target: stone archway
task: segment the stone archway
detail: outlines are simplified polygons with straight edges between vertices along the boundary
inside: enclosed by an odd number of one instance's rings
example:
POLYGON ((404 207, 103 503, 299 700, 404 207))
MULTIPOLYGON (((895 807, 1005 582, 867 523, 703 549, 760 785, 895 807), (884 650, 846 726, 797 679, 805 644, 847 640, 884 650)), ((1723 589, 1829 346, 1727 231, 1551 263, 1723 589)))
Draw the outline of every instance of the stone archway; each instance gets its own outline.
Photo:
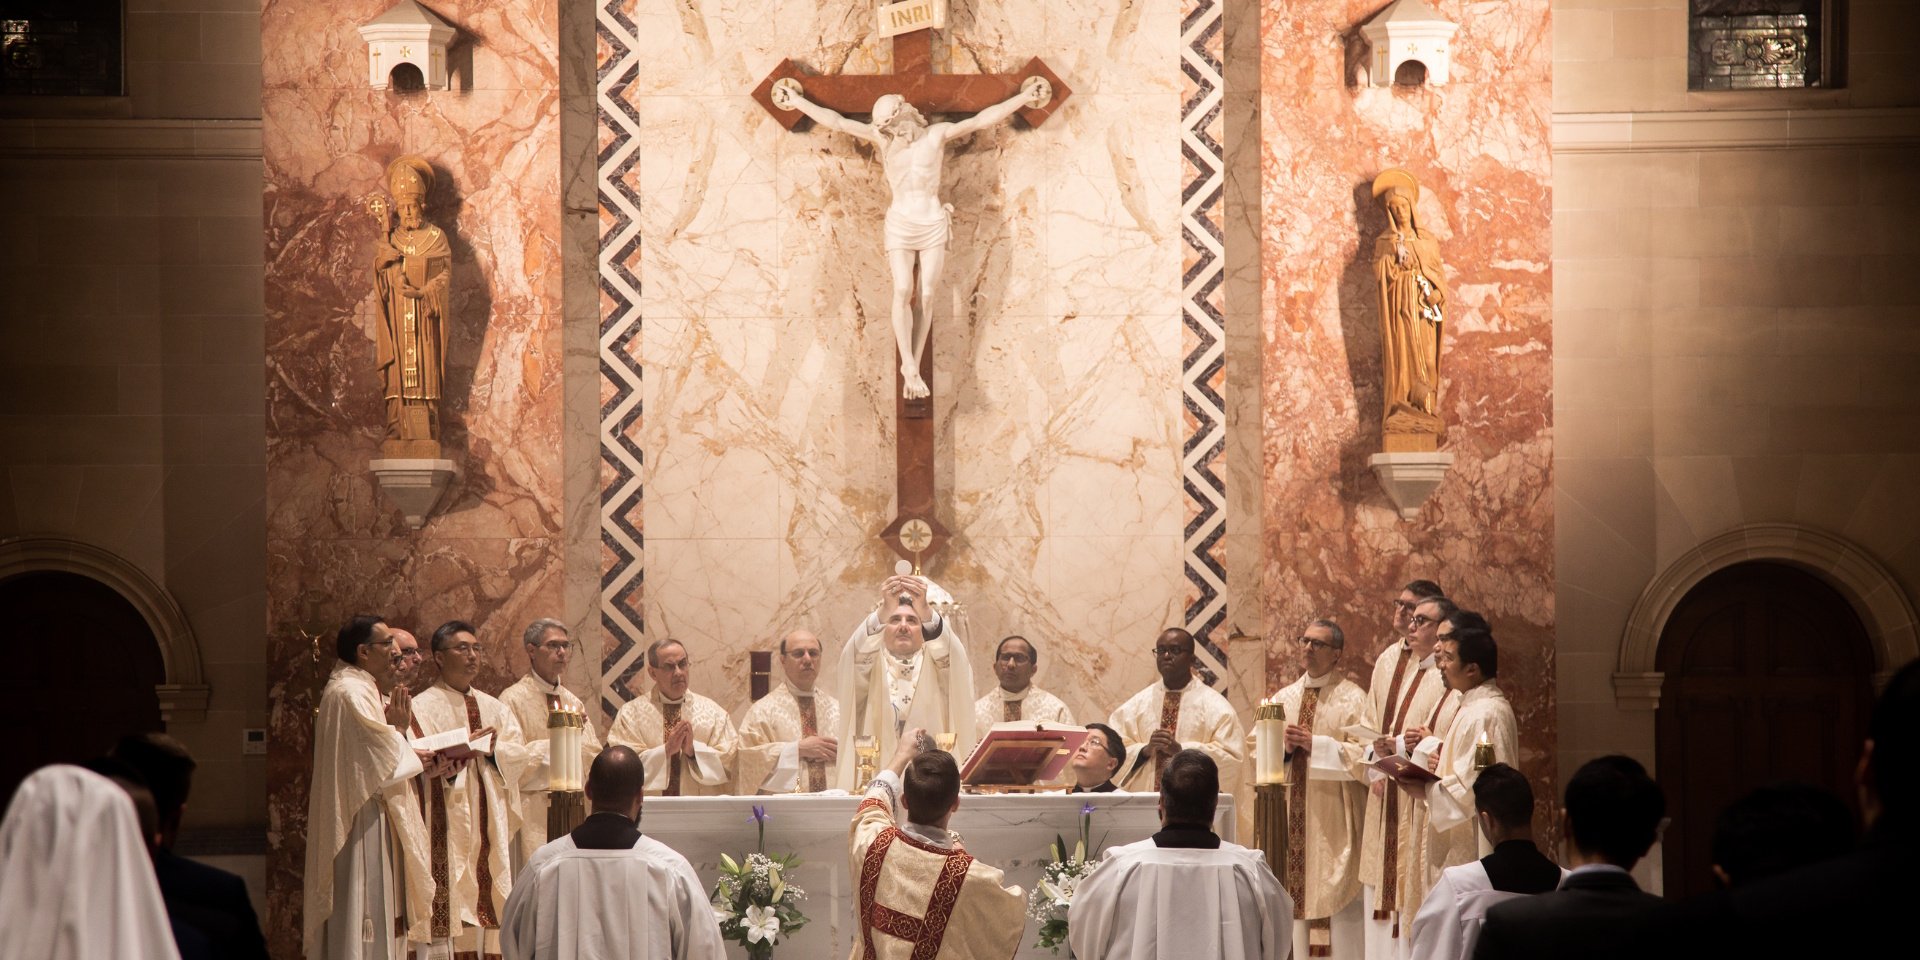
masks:
MULTIPOLYGON (((1920 635, 1913 606, 1885 566, 1852 543, 1824 531, 1794 524, 1766 523, 1740 526, 1719 534, 1688 551, 1648 584, 1629 616, 1622 638, 1613 684, 1616 702, 1622 709, 1657 710, 1664 675, 1657 667, 1658 642, 1678 604, 1694 587, 1715 572, 1741 562, 1761 560, 1778 562, 1807 571, 1838 590, 1865 623, 1874 652, 1874 682, 1876 689, 1884 685, 1896 668, 1920 655, 1920 635)), ((1647 744, 1646 756, 1652 754, 1652 744, 1647 744)))
POLYGON ((155 689, 164 723, 204 721, 209 697, 197 643, 185 616, 168 592, 135 565, 112 552, 82 542, 53 538, 21 538, 0 542, 0 581, 29 572, 56 571, 81 575, 109 587, 133 606, 156 638, 166 677, 155 689))

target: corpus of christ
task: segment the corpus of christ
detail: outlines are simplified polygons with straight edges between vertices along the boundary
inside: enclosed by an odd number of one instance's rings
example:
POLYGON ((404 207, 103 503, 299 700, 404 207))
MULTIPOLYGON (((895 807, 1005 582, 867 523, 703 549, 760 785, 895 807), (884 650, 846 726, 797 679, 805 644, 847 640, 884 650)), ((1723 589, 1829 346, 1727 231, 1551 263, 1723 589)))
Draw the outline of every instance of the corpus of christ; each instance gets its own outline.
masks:
POLYGON ((1898 933, 1920 846, 1920 641, 1913 292, 1902 271, 1920 101, 1886 38, 1902 35, 1891 0, 1512 0, 844 0, 746 5, 705 0, 272 0, 242 12, 190 0, 76 1, 7 13, 0 174, 19 186, 0 220, 11 297, 0 340, 0 622, 71 655, 19 675, 0 700, 15 736, 0 754, 0 957, 162 960, 1039 960, 1356 960, 1879 955, 1898 933))

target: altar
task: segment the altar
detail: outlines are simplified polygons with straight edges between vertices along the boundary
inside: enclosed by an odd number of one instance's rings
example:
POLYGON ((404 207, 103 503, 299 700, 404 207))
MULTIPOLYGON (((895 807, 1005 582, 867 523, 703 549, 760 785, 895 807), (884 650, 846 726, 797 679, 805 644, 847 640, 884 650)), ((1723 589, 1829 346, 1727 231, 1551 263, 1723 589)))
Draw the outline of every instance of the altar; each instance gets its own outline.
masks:
MULTIPOLYGON (((756 836, 751 807, 761 804, 767 812, 766 847, 768 854, 797 853, 803 864, 787 877, 806 891, 803 910, 810 922, 776 949, 776 956, 829 960, 849 956, 857 933, 847 847, 848 827, 860 797, 803 795, 750 797, 648 798, 643 807, 641 830, 687 856, 709 892, 717 878, 721 853, 737 858, 753 851, 756 836)), ((1093 804, 1091 838, 1099 850, 1147 838, 1160 828, 1157 793, 1062 794, 1029 795, 966 795, 949 826, 977 859, 1005 870, 1005 883, 1031 892, 1049 858, 1048 846, 1057 835, 1072 842, 1079 834, 1082 805, 1093 804)), ((1235 840, 1235 812, 1231 794, 1220 795, 1214 828, 1224 840, 1235 840)), ((1017 958, 1045 958, 1053 955, 1032 945, 1037 929, 1029 920, 1017 958)), ((745 956, 738 944, 729 944, 729 957, 745 956)))

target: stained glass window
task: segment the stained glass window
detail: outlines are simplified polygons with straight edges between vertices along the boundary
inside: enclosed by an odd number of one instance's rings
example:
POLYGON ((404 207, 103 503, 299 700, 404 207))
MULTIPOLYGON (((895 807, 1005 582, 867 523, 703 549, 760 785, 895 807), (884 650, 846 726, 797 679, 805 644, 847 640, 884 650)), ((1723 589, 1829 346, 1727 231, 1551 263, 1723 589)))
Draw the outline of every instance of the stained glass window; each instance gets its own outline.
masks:
POLYGON ((115 96, 122 95, 122 13, 120 0, 0 0, 0 95, 115 96))
POLYGON ((1690 0, 1689 89, 1703 90, 1779 89, 1832 86, 1834 58, 1826 47, 1833 13, 1829 0, 1690 0))

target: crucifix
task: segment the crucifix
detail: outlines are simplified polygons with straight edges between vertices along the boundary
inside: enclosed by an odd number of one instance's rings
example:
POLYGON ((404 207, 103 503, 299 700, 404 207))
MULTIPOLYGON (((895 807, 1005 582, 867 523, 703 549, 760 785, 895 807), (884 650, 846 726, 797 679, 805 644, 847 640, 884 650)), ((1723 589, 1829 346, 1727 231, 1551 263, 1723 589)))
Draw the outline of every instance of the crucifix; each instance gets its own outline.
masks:
POLYGON ((892 74, 809 76, 792 60, 782 61, 751 94, 788 131, 806 119, 875 144, 892 194, 885 225, 885 245, 893 280, 892 319, 900 363, 896 378, 896 477, 898 514, 879 536, 918 569, 921 557, 942 549, 950 535, 935 515, 932 355, 926 348, 934 302, 946 254, 952 207, 938 198, 945 143, 1017 116, 1036 128, 1071 94, 1069 88, 1036 56, 1017 72, 1004 74, 937 74, 932 69, 932 34, 944 26, 945 0, 902 0, 878 8, 879 35, 892 38, 892 74), (928 124, 922 114, 972 114, 964 120, 928 124), (848 113, 869 115, 867 123, 848 118, 848 113))

